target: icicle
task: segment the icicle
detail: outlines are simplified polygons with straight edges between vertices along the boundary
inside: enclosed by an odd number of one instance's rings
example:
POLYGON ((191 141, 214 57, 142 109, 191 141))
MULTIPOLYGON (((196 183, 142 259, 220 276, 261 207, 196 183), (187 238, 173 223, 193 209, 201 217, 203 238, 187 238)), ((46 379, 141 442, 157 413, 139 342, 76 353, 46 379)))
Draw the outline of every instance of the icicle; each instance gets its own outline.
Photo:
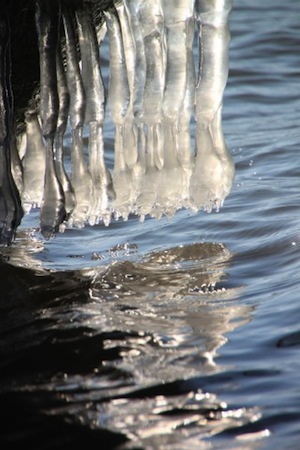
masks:
POLYGON ((40 207, 43 199, 44 184, 46 161, 46 150, 39 121, 36 113, 27 112, 25 115, 26 133, 26 151, 22 161, 23 169, 23 177, 24 189, 22 195, 22 204, 25 212, 29 213, 32 207, 40 207))
POLYGON ((140 120, 143 114, 142 105, 145 80, 145 55, 140 23, 138 16, 139 5, 140 1, 125 2, 116 4, 116 9, 119 19, 121 30, 121 36, 123 43, 129 91, 129 102, 123 129, 123 140, 126 144, 123 149, 125 161, 128 167, 132 169, 136 163, 138 158, 138 131, 137 129, 140 124, 140 120))
POLYGON ((126 221, 132 209, 131 194, 132 196, 132 178, 131 171, 126 164, 124 156, 123 145, 124 147, 123 137, 122 126, 118 125, 116 126, 115 137, 114 169, 113 178, 114 188, 116 193, 116 197, 113 203, 114 212, 117 219, 120 216, 126 221))
POLYGON ((71 181, 75 192, 76 200, 76 206, 69 221, 70 224, 80 228, 84 226, 89 216, 90 206, 90 201, 93 191, 91 175, 88 169, 83 150, 83 144, 82 135, 84 122, 85 106, 85 97, 82 79, 79 67, 79 60, 77 52, 74 25, 74 17, 66 7, 63 11, 63 19, 66 41, 67 69, 66 73, 67 79, 67 83, 70 95, 70 123, 72 131, 71 170, 71 181))
POLYGON ((121 37, 122 41, 124 54, 124 58, 126 69, 127 74, 128 86, 130 96, 129 103, 130 115, 132 112, 132 105, 134 88, 135 80, 135 65, 136 53, 135 42, 128 12, 127 5, 122 2, 115 5, 117 13, 119 20, 121 37))
POLYGON ((16 135, 16 145, 21 164, 26 152, 27 142, 26 131, 26 127, 25 125, 25 129, 20 132, 16 135))
POLYGON ((3 10, 0 5, 0 94, 0 193, 0 244, 10 245, 13 240, 17 228, 20 223, 23 213, 19 194, 11 170, 12 166, 11 155, 11 148, 12 136, 15 131, 13 120, 13 99, 11 81, 10 37, 10 28, 5 6, 3 10))
POLYGON ((157 203, 163 213, 171 217, 174 215, 175 211, 181 207, 181 196, 183 179, 182 170, 179 164, 176 148, 176 136, 178 132, 176 123, 172 123, 167 121, 164 125, 164 133, 165 137, 164 146, 165 151, 164 154, 164 165, 161 171, 161 183, 157 198, 157 203))
POLYGON ((140 193, 136 201, 137 207, 137 213, 142 217, 151 214, 153 210, 159 190, 160 178, 160 173, 156 167, 153 149, 154 145, 154 135, 152 126, 147 129, 146 144, 146 149, 152 149, 145 152, 144 155, 144 162, 145 172, 141 181, 140 189, 140 193))
POLYGON ((142 123, 137 126, 137 143, 138 159, 136 163, 132 169, 132 195, 131 197, 133 205, 132 206, 132 213, 138 214, 141 207, 141 200, 139 197, 145 183, 146 171, 147 164, 146 153, 146 136, 145 127, 142 123))
POLYGON ((81 67, 82 79, 85 95, 85 122, 88 123, 96 121, 98 123, 103 123, 105 111, 105 92, 101 73, 99 55, 99 51, 96 32, 92 20, 92 15, 88 5, 85 5, 84 9, 80 9, 76 11, 76 15, 80 48, 81 60, 81 67))
POLYGON ((149 35, 145 35, 144 39, 145 47, 145 51, 147 55, 146 78, 143 102, 143 107, 144 121, 153 125, 161 120, 161 110, 164 86, 164 78, 165 70, 164 63, 163 46, 161 43, 162 35, 155 30, 149 35))
POLYGON ((194 111, 195 93, 195 82, 196 78, 194 61, 193 56, 193 43, 195 22, 194 17, 186 19, 186 40, 187 62, 186 71, 187 75, 186 90, 183 102, 182 110, 179 115, 178 122, 178 133, 176 136, 176 144, 177 156, 183 171, 182 176, 183 176, 182 185, 182 204, 185 208, 189 206, 189 185, 194 163, 194 157, 191 146, 191 136, 190 123, 192 115, 194 111))
POLYGON ((164 11, 166 34, 167 57, 166 68, 166 80, 163 104, 163 111, 165 119, 172 121, 176 120, 180 114, 185 96, 187 79, 187 43, 186 20, 192 16, 192 12, 191 8, 192 4, 191 0, 188 1, 184 0, 179 1, 171 7, 168 1, 164 0, 164 11))
POLYGON ((199 60, 198 77, 196 89, 196 116, 197 120, 208 125, 212 122, 216 112, 222 103, 223 95, 227 80, 228 74, 228 52, 230 35, 228 25, 228 17, 232 7, 232 0, 214 0, 210 1, 202 0, 196 0, 195 5, 196 15, 199 31, 199 60))
POLYGON ((165 85, 166 61, 166 46, 164 30, 163 13, 160 0, 155 5, 144 3, 140 10, 139 14, 141 22, 145 52, 147 56, 146 61, 146 76, 144 93, 143 98, 143 119, 154 139, 147 139, 147 152, 154 152, 154 159, 156 167, 160 170, 163 165, 164 157, 163 144, 164 146, 163 129, 161 126, 162 114, 162 103, 165 85))
POLYGON ((64 205, 64 194, 60 183, 57 176, 53 154, 53 143, 48 142, 46 149, 46 165, 45 178, 44 193, 40 216, 41 226, 41 231, 45 238, 51 238, 58 231, 60 226, 66 218, 66 211, 64 205))
POLYGON ((104 12, 108 29, 109 41, 110 63, 110 81, 109 94, 111 117, 115 124, 123 125, 128 108, 130 99, 130 94, 127 75, 123 44, 119 20, 117 16, 111 12, 104 12))
POLYGON ((163 5, 165 24, 167 58, 166 63, 166 77, 162 108, 163 112, 164 138, 164 164, 162 168, 161 183, 157 201, 164 213, 171 217, 175 211, 185 205, 188 195, 188 186, 192 160, 189 138, 189 124, 192 112, 194 91, 193 87, 194 79, 194 69, 192 57, 193 15, 193 1, 178 1, 171 6, 169 2, 164 0, 163 5))
POLYGON ((233 162, 226 143, 223 132, 222 123, 222 106, 217 111, 211 126, 212 133, 213 137, 214 149, 217 155, 222 166, 222 176, 219 182, 217 198, 220 198, 219 206, 222 206, 225 198, 229 193, 231 189, 234 177, 235 171, 233 162))
POLYGON ((23 174, 23 169, 21 160, 18 152, 17 145, 16 136, 14 133, 12 137, 11 135, 10 149, 11 165, 11 170, 14 181, 16 185, 16 187, 19 193, 19 195, 22 195, 24 189, 23 174))
MULTIPOLYGON (((133 112, 134 122, 137 127, 142 124, 143 116, 143 103, 146 74, 146 58, 140 18, 139 14, 141 5, 144 0, 125 0, 126 4, 126 12, 130 23, 130 27, 134 42, 135 60, 133 85, 131 101, 133 112)), ((136 132, 138 134, 137 129, 136 132)))
POLYGON ((89 126, 89 167, 93 183, 93 200, 89 216, 89 221, 91 224, 98 223, 102 215, 105 219, 105 223, 108 224, 110 220, 110 212, 108 208, 108 190, 113 191, 111 175, 105 164, 104 157, 103 132, 103 124, 105 112, 105 93, 100 66, 99 51, 96 31, 92 21, 92 16, 87 4, 84 10, 78 10, 76 15, 77 19, 79 39, 81 54, 82 80, 86 96, 86 104, 85 121, 89 126))
POLYGON ((89 221, 91 224, 98 223, 101 218, 107 226, 110 222, 111 210, 110 212, 109 200, 116 198, 112 182, 112 177, 105 163, 104 157, 103 134, 102 124, 99 125, 96 121, 89 122, 89 137, 90 159, 90 171, 92 176, 94 189, 94 201, 90 212, 89 221))
POLYGON ((117 218, 120 214, 126 221, 131 210, 131 196, 132 188, 131 169, 127 166, 124 155, 124 137, 123 128, 130 101, 130 93, 127 74, 126 62, 124 52, 120 23, 118 17, 111 12, 105 12, 105 16, 108 30, 109 40, 110 62, 110 79, 109 94, 111 115, 116 127, 115 132, 115 161, 113 175, 113 182, 116 195, 113 205, 117 218))
POLYGON ((163 166, 164 162, 164 132, 163 125, 161 121, 159 121, 153 126, 154 140, 154 152, 155 164, 158 169, 161 170, 163 166))
POLYGON ((203 208, 208 211, 219 209, 230 189, 234 175, 234 167, 223 136, 221 119, 222 101, 228 74, 228 53, 229 39, 228 18, 232 5, 232 0, 214 1, 197 0, 195 6, 199 29, 199 70, 196 91, 196 118, 197 122, 196 139, 196 162, 190 185, 190 193, 193 207, 197 210, 203 208))
MULTIPOLYGON (((136 214, 142 222, 147 215, 158 219, 165 213, 169 218, 181 207, 211 211, 219 208, 230 191, 234 174, 234 167, 227 148, 222 129, 222 100, 228 74, 228 51, 229 39, 228 18, 233 0, 115 0, 113 8, 103 12, 99 27, 95 28, 93 6, 88 2, 78 3, 72 9, 68 2, 37 0, 36 18, 39 41, 41 77, 40 111, 41 127, 33 110, 26 113, 26 152, 20 149, 23 160, 23 180, 17 152, 10 154, 11 168, 27 212, 32 206, 41 206, 41 227, 46 238, 58 230, 61 223, 83 227, 87 222, 92 225, 101 222, 108 226, 112 216, 127 220, 130 214, 136 214), (108 101, 112 119, 115 126, 114 166, 113 177, 105 164, 103 132, 106 104, 106 94, 102 78, 99 52, 107 30, 109 46, 109 78, 108 101), (63 141, 68 118, 70 122, 72 141, 70 179, 64 165, 63 141), (196 22, 198 28, 199 66, 196 74, 193 51, 196 22), (195 150, 191 148, 190 121, 194 113, 196 121, 195 150), (83 145, 83 128, 85 123, 89 134, 89 154, 85 156, 83 145), (62 7, 62 36, 59 35, 60 3, 62 7), (66 66, 61 60, 64 51, 66 66), (61 37, 63 47, 58 46, 61 37)), ((6 207, 0 196, 0 213, 6 207)), ((11 139, 11 151, 16 143, 11 139)))
POLYGON ((41 227, 41 231, 46 238, 50 237, 57 231, 59 226, 64 220, 66 216, 66 212, 64 206, 64 194, 56 173, 54 162, 54 151, 53 147, 57 124, 59 103, 57 88, 56 63, 56 55, 58 43, 59 11, 59 7, 57 2, 52 2, 51 6, 42 1, 37 2, 36 17, 36 21, 39 45, 40 61, 40 113, 42 125, 42 133, 46 143, 46 160, 44 192, 40 215, 41 227))
POLYGON ((185 32, 185 22, 179 22, 181 23, 171 24, 166 27, 167 51, 166 83, 165 87, 163 103, 163 109, 164 117, 170 121, 175 121, 180 113, 185 95, 186 83, 186 55, 185 32))
MULTIPOLYGON (((129 120, 131 115, 127 114, 124 125, 126 142, 133 147, 128 131, 133 130, 134 142, 137 152, 137 159, 135 165, 131 165, 132 169, 132 182, 131 197, 132 211, 139 215, 141 219, 152 212, 156 199, 160 176, 157 169, 162 167, 163 155, 163 146, 162 129, 159 125, 161 120, 161 107, 164 85, 165 62, 163 24, 162 11, 159 0, 153 4, 137 0, 126 2, 130 28, 125 27, 121 21, 122 30, 127 37, 128 33, 134 40, 130 48, 135 56, 135 74, 131 91, 130 105, 132 109, 133 123, 129 120)), ((120 14, 121 19, 124 15, 120 14)))
POLYGON ((58 95, 59 99, 59 108, 56 132, 54 145, 55 151, 55 166, 58 178, 64 191, 65 201, 65 207, 68 218, 74 209, 76 204, 75 193, 68 175, 64 167, 63 154, 63 140, 68 121, 70 97, 67 85, 66 77, 62 59, 61 49, 58 46, 56 58, 57 82, 58 95))
MULTIPOLYGON (((126 65, 130 95, 130 99, 122 131, 124 145, 123 149, 126 165, 131 169, 130 176, 130 188, 127 202, 132 212, 136 213, 137 209, 137 198, 139 197, 141 185, 143 181, 146 169, 144 156, 146 139, 144 133, 144 110, 143 105, 145 81, 146 77, 146 56, 142 31, 140 14, 141 0, 125 0, 124 4, 116 6, 121 25, 122 37, 124 45, 126 65)), ((125 181, 124 173, 123 177, 125 181)))
MULTIPOLYGON (((194 13, 194 6, 195 0, 177 0, 173 1, 167 0, 162 0, 164 13, 164 18, 166 25, 178 22, 183 22, 192 17, 194 13)), ((205 1, 209 2, 212 0, 207 0, 205 1)))

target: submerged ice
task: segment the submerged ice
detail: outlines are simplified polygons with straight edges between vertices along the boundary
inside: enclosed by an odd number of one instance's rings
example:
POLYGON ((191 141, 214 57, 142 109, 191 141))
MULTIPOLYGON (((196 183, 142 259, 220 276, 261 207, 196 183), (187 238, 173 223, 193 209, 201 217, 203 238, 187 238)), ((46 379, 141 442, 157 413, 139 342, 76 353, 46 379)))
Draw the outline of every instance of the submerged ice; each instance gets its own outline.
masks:
MULTIPOLYGON (((219 209, 230 190, 234 174, 234 167, 222 132, 222 102, 228 74, 228 57, 229 35, 228 20, 233 0, 155 0, 123 0, 114 2, 114 7, 103 11, 97 21, 90 2, 75 8, 63 3, 38 0, 36 6, 36 22, 40 59, 40 80, 39 101, 36 108, 28 108, 25 117, 25 132, 6 146, 11 166, 11 184, 20 195, 20 208, 27 214, 33 208, 40 207, 40 227, 46 238, 67 227, 80 227, 102 223, 108 227, 111 220, 121 217, 125 220, 133 213, 142 221, 147 215, 158 219, 164 215, 171 217, 178 209, 188 208, 194 211, 219 209), (108 170, 105 155, 105 118, 108 110, 115 129, 113 171, 108 170), (105 82, 101 70, 101 50, 105 35, 109 46, 109 79, 105 82), (65 144, 66 129, 71 133, 71 151, 70 164, 66 165, 65 144), (195 140, 191 135, 191 120, 195 121, 195 140), (84 132, 88 138, 88 149, 84 144, 84 132), (18 143, 18 153, 13 149, 14 141, 18 143), (13 163, 17 157, 20 167, 13 163)), ((9 219, 5 214, 1 224, 9 219)))

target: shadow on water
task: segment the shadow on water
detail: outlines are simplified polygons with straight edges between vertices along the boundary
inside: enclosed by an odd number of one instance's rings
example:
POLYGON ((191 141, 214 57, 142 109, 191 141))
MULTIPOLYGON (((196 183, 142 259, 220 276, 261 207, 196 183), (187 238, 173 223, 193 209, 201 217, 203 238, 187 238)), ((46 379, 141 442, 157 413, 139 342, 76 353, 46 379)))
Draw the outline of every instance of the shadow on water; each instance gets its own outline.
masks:
POLYGON ((79 442, 90 445, 105 441, 106 448, 211 448, 204 439, 256 421, 260 415, 257 409, 226 405, 213 393, 214 386, 225 387, 230 381, 230 371, 225 373, 217 361, 218 349, 226 343, 228 333, 251 320, 252 307, 238 302, 240 288, 229 286, 226 277, 226 271, 234 257, 222 243, 200 243, 151 253, 134 261, 123 261, 79 271, 54 272, 40 268, 26 269, 9 264, 9 251, 2 255, 1 270, 1 405, 2 443, 28 445, 32 448, 64 448, 79 442))

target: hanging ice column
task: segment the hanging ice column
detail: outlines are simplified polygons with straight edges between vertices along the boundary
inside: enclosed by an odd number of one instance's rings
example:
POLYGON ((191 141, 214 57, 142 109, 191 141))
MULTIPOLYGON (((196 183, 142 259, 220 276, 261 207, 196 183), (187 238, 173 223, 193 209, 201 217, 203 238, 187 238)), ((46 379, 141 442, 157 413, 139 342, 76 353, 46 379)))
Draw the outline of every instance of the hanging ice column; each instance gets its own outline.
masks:
POLYGON ((196 153, 195 166, 190 183, 190 192, 192 207, 197 210, 203 208, 210 212, 213 208, 219 209, 230 190, 234 175, 234 166, 227 148, 222 129, 222 107, 223 93, 226 85, 228 74, 228 55, 230 34, 228 24, 228 19, 232 6, 232 0, 195 0, 195 11, 198 27, 199 68, 196 89, 196 153))
POLYGON ((195 71, 192 50, 194 31, 194 0, 180 0, 172 2, 164 0, 164 16, 166 39, 166 75, 162 108, 163 112, 164 147, 164 163, 162 169, 161 185, 157 201, 163 212, 170 216, 174 214, 176 210, 189 205, 188 196, 188 188, 193 162, 189 136, 190 136, 190 122, 193 111, 195 88, 195 71))
MULTIPOLYGON (((18 163, 10 161, 15 183, 20 193, 24 210, 28 213, 32 207, 41 207, 40 226, 46 238, 67 227, 100 224, 109 225, 111 218, 127 220, 130 214, 137 215, 142 222, 147 215, 158 219, 163 215, 170 217, 180 208, 189 208, 195 211, 219 209, 230 190, 234 174, 234 167, 222 133, 222 101, 228 74, 228 59, 229 35, 228 20, 233 0, 117 0, 111 9, 102 12, 96 25, 93 10, 97 2, 79 2, 71 6, 68 2, 38 0, 36 19, 40 57, 40 103, 33 101, 25 115, 25 139, 16 142, 26 141, 25 152, 19 147, 22 169, 17 170, 18 163), (107 168, 105 160, 105 125, 107 100, 115 128, 114 167, 112 175, 107 168), (100 52, 106 29, 110 53, 109 80, 102 78, 100 52), (64 154, 64 136, 68 124, 71 135, 71 170, 67 170, 64 154), (191 147, 195 128, 195 148, 191 147), (84 137, 88 139, 88 146, 84 146, 84 137), (194 116, 196 124, 190 123, 194 116)), ((0 213, 5 214, 5 199, 0 190, 0 213)), ((9 99, 3 97, 6 91, 2 89, 3 102, 8 105, 9 99)), ((2 65, 6 50, 1 48, 2 65)), ((9 140, 0 136, 7 147, 9 140)), ((7 181, 0 180, 0 187, 7 181)), ((12 138, 9 144, 13 151, 12 138)))
POLYGON ((46 160, 43 197, 41 207, 41 214, 40 216, 42 233, 46 237, 50 237, 58 230, 59 225, 66 219, 65 198, 62 186, 57 175, 55 164, 55 155, 54 142, 56 133, 59 109, 59 101, 57 85, 56 61, 59 38, 60 10, 59 3, 55 0, 51 5, 41 0, 37 3, 36 20, 39 44, 40 62, 40 80, 41 84, 40 93, 40 110, 42 134, 46 145, 46 160))
POLYGON ((223 94, 228 74, 228 55, 229 39, 228 18, 232 5, 231 1, 186 0, 149 2, 140 0, 125 0, 116 2, 116 15, 112 12, 106 14, 110 43, 110 97, 112 118, 116 125, 114 181, 116 197, 113 207, 116 216, 127 218, 129 213, 137 214, 142 221, 146 215, 158 218, 165 214, 171 216, 182 207, 208 211, 219 209, 230 190, 234 174, 234 167, 223 136, 221 118, 223 94), (193 50, 195 19, 198 27, 198 73, 196 74, 193 50), (196 152, 191 149, 191 118, 194 113, 196 121, 196 152))
POLYGON ((110 97, 112 116, 116 126, 115 158, 114 179, 116 194, 116 200, 113 205, 116 213, 126 219, 129 213, 138 214, 141 220, 148 214, 157 218, 165 214, 171 216, 178 209, 188 205, 189 179, 191 172, 192 157, 189 138, 190 134, 189 126, 194 102, 195 76, 192 49, 194 30, 194 0, 172 2, 159 0, 155 2, 136 0, 128 0, 116 3, 117 16, 112 13, 106 13, 110 43, 110 97))
POLYGON ((0 4, 0 243, 10 243, 14 236, 16 228, 20 223, 23 213, 17 184, 12 175, 12 149, 13 133, 15 132, 13 124, 13 97, 11 81, 10 27, 6 10, 5 5, 0 4))
POLYGON ((71 181, 75 192, 76 202, 75 208, 68 222, 80 228, 87 224, 91 207, 91 200, 93 193, 93 189, 92 180, 84 153, 83 144, 83 129, 85 116, 86 100, 82 77, 79 64, 79 56, 77 46, 75 22, 75 16, 72 10, 67 5, 63 10, 62 14, 64 27, 66 48, 66 74, 67 84, 70 95, 70 122, 72 137, 71 160, 71 181))
MULTIPOLYGON (((88 3, 83 9, 79 9, 76 14, 81 55, 82 77, 86 99, 85 116, 85 121, 89 127, 89 168, 93 183, 93 195, 88 220, 91 225, 98 223, 101 219, 107 226, 110 221, 109 199, 114 198, 114 192, 110 173, 106 166, 104 158, 103 129, 103 125, 105 113, 105 102, 106 104, 105 91, 100 67, 99 50, 100 42, 98 43, 95 27, 93 25, 92 15, 88 3)), ((105 34, 105 29, 100 36, 101 41, 105 34)))

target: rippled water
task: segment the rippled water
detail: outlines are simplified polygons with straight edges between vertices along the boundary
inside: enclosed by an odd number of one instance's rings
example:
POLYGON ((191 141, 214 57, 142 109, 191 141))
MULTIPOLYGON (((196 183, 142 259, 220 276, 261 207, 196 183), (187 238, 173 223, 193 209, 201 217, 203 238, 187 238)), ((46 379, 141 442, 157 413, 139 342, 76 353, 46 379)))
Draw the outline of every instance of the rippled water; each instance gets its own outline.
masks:
MULTIPOLYGON (((39 233, 33 229, 38 220, 37 211, 25 218, 13 248, 3 250, 0 266, 1 288, 1 357, 0 362, 1 440, 7 449, 11 443, 36 449, 65 448, 76 443, 110 449, 269 449, 298 449, 300 434, 300 324, 299 272, 300 239, 299 235, 300 149, 300 53, 300 3, 293 0, 282 2, 236 0, 231 17, 230 73, 224 99, 223 123, 225 135, 236 165, 236 177, 232 191, 220 212, 194 214, 182 210, 173 219, 115 222, 108 228, 100 226, 69 230, 50 241, 44 241, 39 233)), ((105 145, 113 150, 113 128, 105 145)))

